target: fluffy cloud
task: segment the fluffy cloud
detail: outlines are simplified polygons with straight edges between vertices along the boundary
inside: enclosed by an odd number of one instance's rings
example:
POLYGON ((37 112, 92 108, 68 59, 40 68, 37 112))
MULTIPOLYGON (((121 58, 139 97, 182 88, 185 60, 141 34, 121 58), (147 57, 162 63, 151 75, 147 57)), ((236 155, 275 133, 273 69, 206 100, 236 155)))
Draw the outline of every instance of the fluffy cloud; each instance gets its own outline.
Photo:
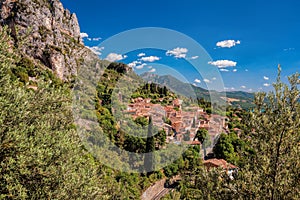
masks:
POLYGON ((121 60, 127 58, 127 56, 125 55, 115 53, 111 53, 104 59, 109 61, 112 62, 113 62, 121 60))
POLYGON ((142 57, 146 55, 145 53, 141 53, 136 56, 141 57, 142 57))
POLYGON ((84 32, 80 33, 81 40, 82 39, 86 38, 88 41, 99 41, 103 38, 99 37, 95 38, 90 38, 88 34, 84 32))
POLYGON ((263 86, 268 87, 271 85, 268 83, 264 83, 263 86))
POLYGON ((219 60, 215 61, 211 61, 207 63, 214 66, 217 66, 219 68, 234 67, 237 65, 237 62, 232 61, 228 60, 219 60))
POLYGON ((246 89, 246 86, 242 85, 244 86, 241 86, 242 89, 246 89))
POLYGON ((103 38, 100 37, 96 37, 98 38, 92 38, 93 41, 99 41, 103 38))
POLYGON ((103 50, 104 50, 104 47, 94 46, 92 47, 88 47, 92 52, 99 56, 101 55, 103 50))
POLYGON ((186 48, 180 48, 178 47, 172 50, 168 50, 166 53, 167 56, 174 56, 176 58, 185 58, 188 51, 188 49, 186 48))
POLYGON ((264 77, 263 76, 264 80, 269 80, 269 77, 265 76, 264 77))
POLYGON ((201 83, 201 80, 197 79, 195 79, 194 82, 197 83, 201 83))
POLYGON ((80 37, 83 38, 88 38, 89 37, 87 33, 82 32, 81 34, 80 32, 80 37))
POLYGON ((152 62, 160 60, 160 58, 156 56, 150 56, 148 57, 143 57, 139 60, 141 60, 145 62, 152 62))
POLYGON ((198 56, 194 56, 189 59, 193 60, 198 59, 200 57, 198 56))
POLYGON ((226 40, 218 42, 217 42, 216 46, 223 48, 230 48, 237 45, 241 43, 239 40, 235 41, 236 40, 226 40))
POLYGON ((233 72, 237 72, 237 69, 233 69, 233 72))
POLYGON ((208 79, 204 79, 202 80, 206 83, 210 83, 211 81, 208 79))
POLYGON ((225 90, 235 90, 235 88, 234 87, 228 88, 229 87, 224 87, 225 90))
POLYGON ((287 48, 282 50, 286 51, 292 51, 296 49, 294 48, 287 48))
POLYGON ((227 69, 222 68, 222 69, 219 70, 222 72, 229 72, 229 70, 227 69))
POLYGON ((134 61, 130 63, 129 62, 128 66, 134 68, 132 67, 136 67, 138 63, 139 64, 143 64, 139 61, 134 61))
POLYGON ((148 71, 148 72, 152 73, 156 71, 156 69, 154 68, 148 71))
POLYGON ((144 63, 135 67, 137 69, 143 69, 147 64, 144 63))
POLYGON ((197 84, 195 83, 191 84, 196 87, 197 87, 197 84))

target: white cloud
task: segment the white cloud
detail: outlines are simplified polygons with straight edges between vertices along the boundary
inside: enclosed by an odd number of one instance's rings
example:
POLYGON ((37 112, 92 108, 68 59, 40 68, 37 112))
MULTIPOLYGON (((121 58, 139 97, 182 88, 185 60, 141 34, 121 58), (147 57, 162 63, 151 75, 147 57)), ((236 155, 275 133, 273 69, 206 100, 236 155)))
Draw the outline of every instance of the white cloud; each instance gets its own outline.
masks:
POLYGON ((268 87, 271 85, 268 83, 264 83, 263 86, 268 87))
POLYGON ((217 78, 215 77, 213 77, 212 80, 217 80, 217 78))
POLYGON ((83 38, 88 38, 89 37, 87 33, 83 32, 81 34, 80 32, 80 37, 83 38))
POLYGON ((246 69, 244 70, 247 72, 250 70, 246 69))
POLYGON ((96 37, 98 38, 92 38, 93 41, 99 41, 103 38, 100 37, 96 37))
POLYGON ((215 61, 211 61, 207 63, 214 66, 217 66, 219 68, 234 67, 237 65, 237 62, 232 61, 228 60, 219 60, 215 61))
POLYGON ((160 60, 160 58, 156 56, 150 56, 148 57, 143 57, 139 60, 141 60, 145 62, 152 62, 160 60))
POLYGON ((265 76, 264 77, 263 76, 264 80, 269 80, 269 77, 265 76))
POLYGON ((211 81, 208 79, 204 79, 202 80, 206 83, 210 83, 211 81))
POLYGON ((81 39, 84 39, 85 38, 89 41, 99 41, 103 38, 100 37, 92 38, 90 38, 88 34, 84 32, 81 32, 80 35, 81 39))
POLYGON ((104 59, 109 61, 112 62, 113 62, 121 60, 127 58, 127 56, 125 55, 115 53, 111 53, 104 59))
POLYGON ((166 53, 167 56, 174 56, 176 58, 186 58, 186 53, 187 55, 188 49, 186 48, 180 48, 178 47, 172 50, 168 50, 166 53))
POLYGON ((237 69, 233 69, 233 72, 237 72, 237 69))
POLYGON ((237 45, 241 43, 239 40, 235 41, 236 40, 226 40, 218 42, 217 42, 216 46, 223 48, 230 48, 237 45))
POLYGON ((194 82, 199 83, 201 83, 201 80, 197 79, 195 79, 194 82))
POLYGON ((193 56, 189 59, 194 60, 199 58, 199 56, 193 56))
POLYGON ((220 71, 225 72, 229 72, 229 70, 227 69, 221 68, 220 71))
POLYGON ((233 87, 229 88, 232 90, 235 90, 235 88, 233 87))
POLYGON ((136 67, 138 63, 139 64, 143 64, 139 61, 134 61, 130 63, 129 62, 128 66, 134 68, 132 67, 136 67))
POLYGON ((146 55, 145 53, 140 53, 136 56, 141 57, 142 57, 146 55))
POLYGON ((154 68, 148 71, 148 72, 152 73, 156 71, 156 69, 154 68))
POLYGON ((191 84, 196 87, 197 87, 197 84, 195 83, 191 84))
POLYGON ((137 69, 143 69, 147 64, 144 63, 135 67, 137 69))
POLYGON ((244 86, 241 86, 242 89, 246 89, 246 86, 242 85, 244 86))
POLYGON ((294 48, 287 48, 282 50, 286 51, 292 51, 296 49, 294 48))
POLYGON ((250 88, 248 91, 251 92, 254 90, 250 88))
POLYGON ((94 46, 92 47, 88 47, 92 52, 99 56, 101 55, 103 50, 104 50, 104 47, 94 46))

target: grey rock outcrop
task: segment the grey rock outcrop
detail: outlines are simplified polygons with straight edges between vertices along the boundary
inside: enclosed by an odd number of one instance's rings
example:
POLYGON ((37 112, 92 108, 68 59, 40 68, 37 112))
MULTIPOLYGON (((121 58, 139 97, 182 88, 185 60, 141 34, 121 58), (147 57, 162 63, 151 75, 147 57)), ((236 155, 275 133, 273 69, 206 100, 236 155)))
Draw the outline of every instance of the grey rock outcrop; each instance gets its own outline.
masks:
POLYGON ((61 80, 68 80, 73 76, 77 76, 77 70, 82 60, 89 54, 91 53, 83 44, 80 37, 80 30, 77 18, 75 14, 71 14, 69 10, 65 9, 59 0, 0 0, 0 18, 1 26, 7 25, 10 29, 10 33, 14 40, 15 45, 20 49, 23 54, 31 58, 36 62, 51 69, 61 80), (19 43, 24 40, 24 44, 19 43))

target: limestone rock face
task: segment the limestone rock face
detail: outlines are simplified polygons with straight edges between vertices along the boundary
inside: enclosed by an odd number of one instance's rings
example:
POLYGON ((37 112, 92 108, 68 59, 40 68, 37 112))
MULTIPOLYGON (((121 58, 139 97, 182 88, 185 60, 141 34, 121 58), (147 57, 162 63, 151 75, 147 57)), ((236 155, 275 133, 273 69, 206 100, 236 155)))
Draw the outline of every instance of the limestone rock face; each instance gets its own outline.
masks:
POLYGON ((15 45, 20 49, 22 53, 32 58, 37 62, 50 68, 61 80, 69 80, 72 76, 77 74, 79 60, 83 60, 82 53, 88 50, 84 46, 80 37, 80 29, 76 15, 65 9, 59 0, 0 0, 0 22, 1 26, 7 25, 14 40, 15 45), (25 43, 21 45, 19 41, 25 41, 25 43))

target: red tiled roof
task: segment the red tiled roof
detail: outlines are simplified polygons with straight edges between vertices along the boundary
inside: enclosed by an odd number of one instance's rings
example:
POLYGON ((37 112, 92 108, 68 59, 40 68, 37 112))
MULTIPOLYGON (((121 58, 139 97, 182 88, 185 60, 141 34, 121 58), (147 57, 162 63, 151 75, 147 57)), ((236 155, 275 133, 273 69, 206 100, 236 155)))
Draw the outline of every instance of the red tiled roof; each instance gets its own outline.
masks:
POLYGON ((198 141, 188 141, 187 144, 190 145, 200 145, 200 142, 198 141))
POLYGON ((210 160, 206 160, 202 163, 207 167, 209 168, 213 167, 217 168, 220 167, 224 169, 233 169, 237 168, 237 167, 229 163, 223 159, 208 159, 210 160))

